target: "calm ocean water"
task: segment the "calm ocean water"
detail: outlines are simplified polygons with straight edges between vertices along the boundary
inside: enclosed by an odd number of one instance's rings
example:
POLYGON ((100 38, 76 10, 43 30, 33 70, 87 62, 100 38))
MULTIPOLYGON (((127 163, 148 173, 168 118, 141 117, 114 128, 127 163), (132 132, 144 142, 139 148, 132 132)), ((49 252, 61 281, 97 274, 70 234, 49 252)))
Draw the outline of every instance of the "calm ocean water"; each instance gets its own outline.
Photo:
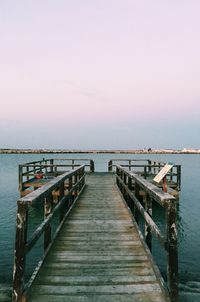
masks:
MULTIPOLYGON (((198 232, 200 231, 200 155, 137 155, 93 154, 57 154, 10 155, 2 154, 0 157, 0 283, 11 284, 12 280, 13 255, 15 235, 16 203, 19 196, 18 189, 18 164, 40 159, 45 158, 89 158, 94 159, 96 171, 107 171, 107 161, 113 158, 148 158, 163 161, 167 161, 182 165, 182 188, 180 196, 179 216, 178 220, 179 226, 179 261, 180 283, 180 291, 181 301, 186 302, 200 301, 200 263, 199 259, 200 251, 200 237, 198 232)), ((165 256, 160 250, 156 241, 155 243, 153 253, 155 257, 159 259, 158 265, 165 276, 166 275, 165 256)), ((159 223, 160 212, 155 209, 157 212, 157 219, 159 223)))

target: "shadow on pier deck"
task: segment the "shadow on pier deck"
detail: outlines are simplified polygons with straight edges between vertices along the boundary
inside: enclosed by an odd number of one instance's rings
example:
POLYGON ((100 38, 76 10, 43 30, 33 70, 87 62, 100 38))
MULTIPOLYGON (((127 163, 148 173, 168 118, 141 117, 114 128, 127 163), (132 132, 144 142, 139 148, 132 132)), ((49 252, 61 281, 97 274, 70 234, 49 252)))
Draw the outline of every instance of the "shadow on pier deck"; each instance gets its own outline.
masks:
POLYGON ((170 202, 174 205, 174 198, 136 175, 130 173, 121 167, 117 167, 117 174, 111 173, 89 173, 85 178, 84 165, 72 171, 59 176, 37 190, 20 199, 18 205, 14 281, 13 301, 44 302, 61 302, 65 301, 72 302, 115 302, 119 301, 127 302, 142 301, 151 302, 178 301, 178 279, 176 235, 174 206, 168 206, 170 202), (147 245, 151 248, 151 236, 155 233, 168 253, 168 278, 169 292, 152 257, 147 245), (34 246, 37 240, 44 233, 44 245, 45 255, 42 262, 37 267, 27 285, 23 287, 25 271, 25 261, 26 255, 34 246), (46 218, 30 239, 27 238, 28 208, 40 199, 44 199, 44 214, 46 218), (165 238, 150 217, 151 205, 149 198, 153 198, 167 209, 168 215, 167 228, 168 232, 165 238), (50 223, 55 211, 60 213, 60 224, 54 240, 52 240, 50 223), (138 210, 144 219, 146 224, 146 243, 138 228, 138 210), (59 202, 53 206, 52 192, 59 187, 59 202), (138 204, 140 199, 140 189, 146 194, 145 208, 138 204), (66 215, 62 212, 66 206, 66 215), (130 206, 131 199, 134 207, 130 206))

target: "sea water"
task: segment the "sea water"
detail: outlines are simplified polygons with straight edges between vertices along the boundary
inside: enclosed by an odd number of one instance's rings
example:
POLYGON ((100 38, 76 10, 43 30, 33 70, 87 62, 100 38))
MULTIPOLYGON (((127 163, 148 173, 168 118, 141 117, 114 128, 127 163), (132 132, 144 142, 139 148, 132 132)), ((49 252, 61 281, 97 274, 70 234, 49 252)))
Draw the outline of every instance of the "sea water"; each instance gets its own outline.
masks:
MULTIPOLYGON (((193 155, 185 154, 178 155, 164 154, 160 155, 146 154, 139 155, 121 154, 46 154, 0 154, 0 284, 7 284, 11 286, 12 282, 13 258, 15 234, 17 199, 19 198, 18 185, 18 165, 27 162, 44 158, 87 158, 95 160, 95 167, 96 171, 107 171, 107 164, 110 159, 118 158, 139 159, 145 158, 149 159, 153 159, 157 161, 171 162, 182 165, 182 181, 178 214, 179 266, 180 294, 181 302, 192 302, 200 301, 200 263, 199 259, 200 251, 200 238, 199 234, 200 228, 200 155, 197 154, 193 155)), ((159 244, 155 240, 153 248, 153 255, 164 277, 166 276, 166 254, 160 249, 159 244)), ((162 224, 162 214, 160 210, 155 207, 154 212, 157 216, 157 223, 162 224)))

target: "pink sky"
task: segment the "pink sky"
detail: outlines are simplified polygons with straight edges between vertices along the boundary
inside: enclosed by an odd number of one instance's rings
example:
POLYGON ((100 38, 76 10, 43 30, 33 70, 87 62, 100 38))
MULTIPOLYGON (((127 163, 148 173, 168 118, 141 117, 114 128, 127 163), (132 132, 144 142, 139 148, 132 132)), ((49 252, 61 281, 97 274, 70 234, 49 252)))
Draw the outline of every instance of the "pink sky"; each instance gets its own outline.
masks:
MULTIPOLYGON (((0 67, 0 98, 1 102, 0 119, 1 132, 0 137, 2 146, 43 147, 44 138, 47 137, 44 147, 69 147, 60 140, 51 137, 53 123, 65 135, 65 128, 74 130, 82 148, 95 147, 108 147, 113 132, 121 133, 116 143, 122 148, 143 146, 149 134, 143 130, 143 141, 137 135, 133 146, 125 137, 128 126, 130 132, 141 124, 147 128, 152 127, 152 134, 157 128, 156 123, 163 123, 161 127, 165 127, 166 141, 160 142, 160 147, 176 147, 170 141, 171 133, 165 124, 172 121, 177 138, 177 146, 194 146, 197 139, 199 124, 197 123, 200 111, 200 20, 199 16, 200 4, 199 0, 183 1, 102 0, 46 1, 15 1, 8 0, 0 2, 0 67), (42 131, 33 141, 27 139, 34 130, 34 122, 40 120, 42 131), (90 129, 92 123, 93 134, 84 142, 82 131, 90 129), (188 137, 180 138, 181 129, 189 127, 188 137), (23 130, 24 142, 20 134, 22 128, 23 130), (76 123, 76 129, 72 128, 72 123, 76 123), (111 128, 107 130, 101 124, 111 128), (98 139, 103 135, 104 141, 98 139)), ((75 147, 73 139, 69 136, 70 148, 75 147)), ((152 144, 159 146, 159 142, 152 137, 152 144)), ((73 135, 69 131, 68 136, 73 135)))

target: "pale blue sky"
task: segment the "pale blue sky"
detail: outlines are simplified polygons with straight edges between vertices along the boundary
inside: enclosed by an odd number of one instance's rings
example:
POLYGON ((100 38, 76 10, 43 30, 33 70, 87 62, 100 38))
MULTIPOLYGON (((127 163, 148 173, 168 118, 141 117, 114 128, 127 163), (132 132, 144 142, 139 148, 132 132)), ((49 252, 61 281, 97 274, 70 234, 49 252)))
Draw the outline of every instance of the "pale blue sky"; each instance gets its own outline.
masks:
POLYGON ((0 114, 0 147, 49 148, 126 148, 141 148, 150 146, 154 148, 167 148, 200 147, 198 134, 200 129, 199 117, 200 109, 200 1, 194 1, 122 0, 36 1, 9 0, 0 2, 0 86, 1 109, 0 114))

